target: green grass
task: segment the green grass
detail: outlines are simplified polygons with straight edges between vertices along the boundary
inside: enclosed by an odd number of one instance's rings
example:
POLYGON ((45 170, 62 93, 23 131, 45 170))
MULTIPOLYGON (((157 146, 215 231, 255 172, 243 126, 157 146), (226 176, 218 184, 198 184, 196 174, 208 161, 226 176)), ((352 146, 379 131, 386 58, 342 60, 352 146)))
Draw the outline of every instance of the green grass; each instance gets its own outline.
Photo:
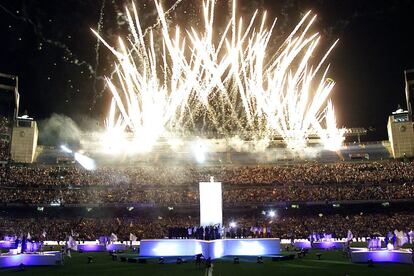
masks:
MULTIPOLYGON (((373 275, 377 276, 386 275, 414 275, 414 265, 402 264, 374 264, 373 268, 365 264, 354 264, 344 257, 342 251, 319 251, 313 250, 304 258, 285 261, 274 262, 269 258, 264 258, 264 264, 257 264, 255 257, 240 257, 240 264, 233 264, 233 257, 228 257, 214 261, 214 268, 213 275, 235 275, 239 276, 248 275, 364 275, 373 275), (316 253, 322 253, 322 260, 317 260, 316 253)), ((73 253, 71 259, 66 259, 64 265, 45 267, 26 267, 24 271, 19 272, 17 268, 0 270, 0 275, 57 275, 61 276, 70 275, 113 275, 117 276, 126 275, 151 275, 155 276, 164 275, 168 276, 179 275, 205 275, 204 269, 198 269, 192 261, 179 265, 172 263, 168 263, 161 265, 157 264, 157 259, 150 259, 147 264, 143 264, 113 261, 111 256, 107 253, 73 253), (87 264, 87 256, 93 257, 93 264, 87 264)))

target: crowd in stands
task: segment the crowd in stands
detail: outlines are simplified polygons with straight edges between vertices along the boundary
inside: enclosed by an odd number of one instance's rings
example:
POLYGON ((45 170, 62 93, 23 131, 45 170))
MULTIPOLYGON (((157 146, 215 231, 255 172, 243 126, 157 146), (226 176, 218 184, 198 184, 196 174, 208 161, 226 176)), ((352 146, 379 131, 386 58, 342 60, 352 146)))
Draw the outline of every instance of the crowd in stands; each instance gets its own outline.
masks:
MULTIPOLYGON (((366 237, 375 234, 384 235, 388 232, 396 229, 407 232, 414 229, 414 213, 395 213, 391 214, 369 214, 337 215, 316 215, 281 217, 268 218, 264 216, 260 217, 224 218, 224 236, 232 238, 265 237, 294 238, 308 238, 311 233, 328 233, 339 238, 347 237, 347 231, 351 230, 355 238, 366 237), (235 224, 230 228, 230 222, 235 224)), ((173 234, 173 229, 187 229, 197 225, 200 220, 196 217, 181 216, 181 217, 128 218, 124 217, 120 218, 21 218, 0 217, 0 236, 10 236, 30 233, 34 239, 53 240, 65 240, 70 235, 79 240, 94 240, 102 236, 108 236, 112 233, 116 234, 119 240, 128 241, 131 233, 139 239, 150 238, 180 238, 180 234, 173 234)), ((199 234, 188 236, 183 232, 182 238, 200 238, 199 234)))
POLYGON ((387 161, 383 162, 359 163, 337 163, 329 164, 313 163, 284 166, 277 165, 271 166, 210 166, 198 167, 142 166, 134 168, 102 168, 95 171, 88 171, 76 166, 65 167, 51 166, 17 167, 15 166, 0 168, 0 202, 4 204, 14 203, 39 205, 57 202, 61 204, 151 204, 169 206, 198 203, 198 182, 210 180, 211 176, 223 183, 223 200, 225 205, 245 203, 293 202, 316 201, 323 201, 327 202, 347 200, 385 200, 414 199, 414 166, 412 162, 387 161))
MULTIPOLYGON (((41 206, 57 203, 62 205, 75 204, 151 204, 157 206, 173 206, 181 204, 198 204, 198 181, 209 181, 211 177, 223 183, 223 201, 225 206, 260 203, 318 201, 331 202, 343 200, 379 200, 414 199, 414 162, 384 161, 365 163, 312 163, 288 165, 276 165, 246 166, 235 165, 217 166, 149 166, 100 168, 94 171, 88 171, 76 166, 8 166, 0 168, 0 204, 30 204, 41 206)), ((85 218, 70 218, 64 219, 43 217, 30 219, 16 218, 0 218, 0 235, 30 233, 38 237, 44 232, 48 233, 46 239, 63 240, 69 235, 75 233, 79 239, 90 240, 115 232, 120 239, 127 240, 131 232, 140 239, 172 237, 192 238, 206 235, 206 230, 194 229, 198 222, 198 218, 183 217, 171 218, 115 218, 111 219, 85 218)), ((337 237, 345 236, 349 229, 356 236, 368 236, 375 232, 385 233, 390 230, 398 229, 406 231, 414 229, 414 214, 400 214, 389 215, 376 214, 372 215, 287 217, 279 218, 273 220, 249 217, 236 219, 238 227, 227 227, 222 236, 235 238, 268 236, 286 238, 294 237, 299 238, 308 237, 311 232, 326 233, 334 233, 337 237)), ((209 231, 207 239, 215 237, 217 231, 209 231)), ((230 224, 228 219, 224 225, 230 224)))
MULTIPOLYGON (((61 205, 78 204, 151 204, 161 206, 192 205, 199 204, 198 188, 195 184, 192 188, 184 188, 162 187, 145 189, 130 187, 102 188, 64 189, 49 189, 33 188, 29 189, 21 187, 11 188, 0 188, 0 202, 4 204, 14 203, 40 205, 48 205, 56 202, 61 205)), ((387 185, 321 186, 295 186, 287 187, 253 186, 245 188, 228 188, 224 185, 223 200, 225 206, 255 203, 296 202, 305 202, 316 201, 331 202, 347 200, 385 200, 414 199, 414 184, 391 185, 387 185)))
POLYGON ((3 117, 0 116, 0 161, 8 161, 10 156, 9 153, 10 137, 10 133, 9 122, 7 118, 3 117))
POLYGON ((0 169, 1 186, 32 186, 36 187, 49 186, 118 186, 122 185, 145 186, 161 185, 166 186, 189 185, 203 181, 209 181, 212 175, 215 180, 229 185, 244 186, 254 184, 279 186, 324 185, 338 184, 342 185, 353 184, 398 184, 414 182, 414 162, 384 161, 385 162, 354 163, 312 163, 288 165, 268 165, 246 166, 235 165, 217 166, 171 166, 159 164, 147 165, 142 165, 134 167, 123 167, 99 168, 93 171, 88 171, 76 166, 69 167, 49 166, 21 167, 13 166, 0 169))

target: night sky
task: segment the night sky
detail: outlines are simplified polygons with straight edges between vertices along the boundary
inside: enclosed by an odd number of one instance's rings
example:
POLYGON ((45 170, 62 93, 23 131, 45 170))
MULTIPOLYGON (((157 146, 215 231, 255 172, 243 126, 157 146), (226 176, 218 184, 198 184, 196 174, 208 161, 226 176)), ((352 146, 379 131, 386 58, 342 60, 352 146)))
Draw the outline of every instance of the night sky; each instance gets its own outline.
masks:
MULTIPOLYGON (((81 124, 87 119, 93 118, 97 121, 103 121, 105 112, 108 108, 109 92, 104 89, 103 76, 112 73, 113 56, 97 40, 89 29, 98 29, 107 40, 114 41, 116 37, 127 33, 123 8, 131 1, 122 0, 0 0, 0 72, 18 75, 20 82, 21 105, 20 114, 27 111, 29 115, 39 120, 50 117, 52 113, 65 114, 81 124)), ((371 135, 372 139, 386 139, 386 124, 388 115, 400 104, 405 108, 404 84, 403 69, 414 68, 414 22, 413 17, 414 1, 407 0, 403 1, 319 0, 238 0, 241 15, 248 17, 256 8, 268 10, 270 18, 279 17, 275 33, 276 38, 286 36, 298 22, 301 16, 310 9, 319 15, 314 30, 320 30, 323 36, 322 50, 326 50, 338 37, 340 41, 331 55, 329 61, 332 65, 329 77, 338 82, 332 94, 340 126, 353 127, 372 127, 377 130, 371 135)), ((169 16, 172 20, 183 26, 197 22, 201 1, 183 0, 169 16)), ((135 0, 145 27, 152 26, 156 21, 153 0, 135 0)), ((172 0, 163 0, 165 11, 176 2, 172 0)), ((226 0, 218 0, 218 5, 226 6, 226 0)), ((223 13, 217 12, 216 16, 219 20, 223 13)))

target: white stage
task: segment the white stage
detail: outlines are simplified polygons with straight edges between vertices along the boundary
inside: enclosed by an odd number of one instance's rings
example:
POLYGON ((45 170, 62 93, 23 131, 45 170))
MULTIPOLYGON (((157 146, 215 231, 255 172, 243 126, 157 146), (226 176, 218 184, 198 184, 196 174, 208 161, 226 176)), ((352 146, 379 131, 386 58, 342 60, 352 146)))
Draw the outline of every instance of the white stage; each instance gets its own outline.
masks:
POLYGON ((210 257, 213 259, 225 256, 252 256, 275 255, 280 254, 280 239, 264 239, 225 239, 208 241, 192 239, 165 239, 141 240, 140 249, 140 256, 153 257, 184 256, 194 256, 201 253, 206 258, 210 257))
POLYGON ((385 249, 375 250, 370 251, 366 248, 351 248, 351 261, 355 263, 367 263, 369 259, 375 262, 385 262, 400 263, 413 264, 413 254, 409 249, 389 250, 385 249))
POLYGON ((52 251, 48 252, 28 254, 4 254, 0 255, 0 268, 16 267, 22 264, 25 266, 47 266, 60 264, 62 259, 61 253, 58 251, 52 251))

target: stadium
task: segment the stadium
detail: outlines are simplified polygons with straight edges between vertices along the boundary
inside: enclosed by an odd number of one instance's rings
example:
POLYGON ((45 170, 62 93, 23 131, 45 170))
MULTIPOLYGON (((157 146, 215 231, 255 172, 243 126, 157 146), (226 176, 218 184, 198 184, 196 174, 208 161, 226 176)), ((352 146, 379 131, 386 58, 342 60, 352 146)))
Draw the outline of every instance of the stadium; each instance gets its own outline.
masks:
MULTIPOLYGON (((173 22, 184 0, 168 5, 170 1, 155 1, 150 5, 130 0, 123 11, 117 11, 117 23, 126 29, 115 38, 102 31, 108 3, 102 2, 98 27, 91 27, 90 36, 96 40, 95 52, 104 47, 110 64, 101 80, 106 96, 99 119, 82 128, 73 125, 73 120, 56 114, 39 122, 20 109, 27 106, 21 86, 22 78, 14 74, 0 72, 0 272, 8 275, 16 272, 33 275, 133 275, 248 275, 275 274, 298 275, 388 275, 392 273, 411 275, 414 271, 414 135, 412 101, 414 94, 414 70, 403 70, 405 105, 383 118, 388 139, 369 139, 372 127, 339 127, 337 108, 342 103, 334 101, 335 85, 342 81, 331 79, 331 54, 337 46, 337 39, 325 47, 319 46, 323 33, 315 30, 316 14, 306 11, 284 37, 275 34, 276 21, 259 9, 242 16, 238 1, 204 1, 198 6, 200 24, 183 28, 173 22), (156 20, 147 28, 147 7, 156 20), (273 35, 282 41, 274 48, 273 35)), ((22 15, 0 5, 0 9, 17 20, 37 26, 22 15)))

